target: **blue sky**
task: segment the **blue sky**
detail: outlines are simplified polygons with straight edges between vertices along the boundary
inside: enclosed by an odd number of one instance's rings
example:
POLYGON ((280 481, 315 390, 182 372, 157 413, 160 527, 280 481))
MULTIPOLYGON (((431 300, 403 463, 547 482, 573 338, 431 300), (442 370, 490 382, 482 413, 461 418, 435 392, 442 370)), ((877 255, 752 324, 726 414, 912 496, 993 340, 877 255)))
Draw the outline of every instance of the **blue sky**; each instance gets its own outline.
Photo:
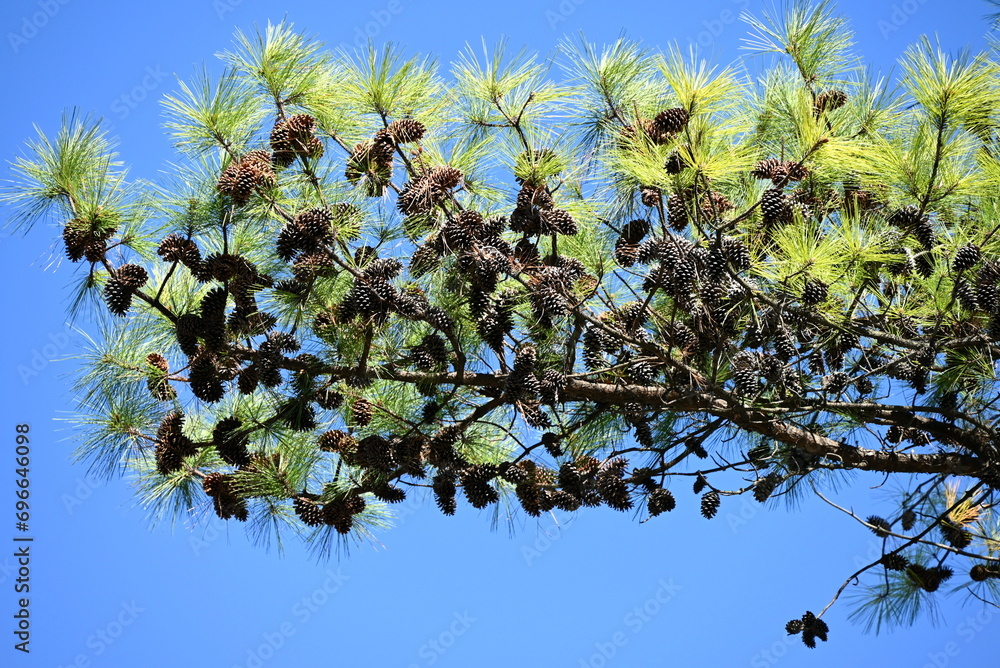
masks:
MULTIPOLYGON (((490 513, 462 505, 456 517, 443 517, 431 503, 409 500, 394 529, 381 533, 379 545, 357 547, 349 555, 319 565, 293 543, 283 555, 252 547, 240 527, 197 512, 189 522, 150 531, 126 481, 99 482, 71 462, 72 434, 64 421, 74 406, 68 378, 82 338, 64 322, 73 265, 47 266, 59 228, 40 226, 25 237, 0 237, 4 324, 0 361, 2 455, 0 544, 13 545, 15 424, 31 425, 31 654, 13 650, 16 566, 13 546, 0 549, 0 666, 158 667, 483 666, 841 666, 845 665, 958 666, 995 664, 998 615, 941 596, 942 624, 923 619, 915 626, 876 637, 849 623, 843 601, 828 614, 831 641, 812 651, 782 631, 786 620, 825 605, 846 576, 878 550, 878 540, 829 507, 810 501, 796 511, 763 509, 751 499, 725 499, 715 521, 699 517, 697 496, 679 491, 677 511, 642 524, 607 508, 528 520, 491 530, 490 513)), ((10 160, 37 125, 53 133, 64 109, 74 106, 107 118, 120 138, 120 152, 134 176, 155 180, 172 154, 157 100, 231 42, 232 31, 286 18, 333 47, 373 37, 449 62, 466 44, 508 36, 510 43, 550 53, 563 35, 583 32, 591 42, 609 42, 624 33, 651 46, 697 43, 704 54, 723 65, 737 58, 745 28, 736 15, 763 7, 749 0, 706 0, 694 3, 575 1, 486 3, 414 0, 361 0, 353 3, 265 2, 261 0, 190 0, 142 4, 99 0, 6 0, 0 7, 0 70, 6 95, 0 110, 0 156, 10 160)), ((853 22, 860 54, 877 69, 890 70, 901 51, 921 34, 937 34, 945 49, 984 48, 988 5, 981 1, 851 0, 837 6, 853 22)), ((879 512, 865 491, 883 480, 858 478, 858 490, 842 497, 865 513, 879 512)))

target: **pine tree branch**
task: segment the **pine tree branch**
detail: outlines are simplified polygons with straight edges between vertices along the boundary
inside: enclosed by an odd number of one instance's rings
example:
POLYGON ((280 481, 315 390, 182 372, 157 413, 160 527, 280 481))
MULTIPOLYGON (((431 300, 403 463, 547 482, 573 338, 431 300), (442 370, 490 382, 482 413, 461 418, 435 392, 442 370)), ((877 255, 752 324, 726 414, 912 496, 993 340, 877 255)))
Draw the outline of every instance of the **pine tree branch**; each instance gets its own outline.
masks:
MULTIPOLYGON (((584 401, 616 405, 635 403, 657 409, 688 413, 706 413, 723 418, 744 430, 763 435, 812 455, 838 461, 843 468, 855 468, 871 471, 902 473, 950 473, 955 475, 980 476, 985 472, 989 462, 983 458, 951 453, 923 454, 906 454, 867 449, 846 444, 770 416, 758 410, 748 409, 707 392, 693 391, 686 392, 667 388, 637 385, 614 385, 573 378, 568 380, 561 396, 565 402, 584 401)), ((496 374, 466 373, 463 378, 456 373, 416 373, 392 367, 379 367, 378 378, 410 383, 451 384, 482 388, 496 392, 504 390, 505 377, 496 374)), ((346 377, 351 371, 332 372, 334 376, 346 377)))

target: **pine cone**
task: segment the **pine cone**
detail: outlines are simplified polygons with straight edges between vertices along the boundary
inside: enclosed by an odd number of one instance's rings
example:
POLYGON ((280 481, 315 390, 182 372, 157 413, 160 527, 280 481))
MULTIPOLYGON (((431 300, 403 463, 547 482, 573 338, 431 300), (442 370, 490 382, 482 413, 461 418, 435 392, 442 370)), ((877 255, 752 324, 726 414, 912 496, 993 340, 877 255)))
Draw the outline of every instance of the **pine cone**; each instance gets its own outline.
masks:
POLYGON ((432 182, 441 188, 450 189, 457 187, 463 178, 462 172, 454 167, 445 166, 432 169, 429 177, 432 182))
POLYGON ((981 251, 979 247, 973 244, 961 247, 957 250, 954 256, 952 265, 953 271, 958 272, 964 271, 973 268, 981 260, 981 251))
POLYGON ((786 176, 785 166, 784 162, 775 158, 767 158, 756 163, 750 173, 754 178, 762 180, 780 181, 786 176))
POLYGON ((340 430, 327 431, 319 438, 318 445, 320 450, 326 452, 334 452, 351 458, 357 450, 357 443, 354 438, 345 432, 340 430))
POLYGON ((711 490, 703 494, 701 501, 701 514, 707 519, 712 519, 717 513, 720 503, 720 497, 717 491, 711 490))
POLYGON ((192 360, 189 375, 189 379, 192 393, 201 400, 210 403, 214 403, 222 399, 224 392, 214 357, 211 353, 201 353, 192 360))
POLYGON ((677 194, 673 194, 668 197, 666 206, 669 222, 672 229, 680 231, 686 228, 688 224, 688 216, 683 198, 677 194))
POLYGON ((182 433, 184 418, 183 413, 175 412, 166 416, 159 426, 156 439, 155 454, 157 469, 160 474, 166 475, 181 468, 184 458, 196 454, 197 450, 192 441, 182 433))
POLYGON ((782 481, 781 476, 774 474, 768 474, 762 478, 758 479, 754 487, 753 496, 758 502, 763 503, 770 497, 774 490, 782 481))
POLYGON ((677 133, 684 129, 687 124, 690 116, 685 108, 671 108, 658 113, 653 120, 652 126, 655 143, 665 143, 669 140, 669 136, 677 133))
POLYGON ((659 488, 652 491, 647 498, 647 506, 650 516, 653 517, 672 510, 676 507, 676 502, 671 492, 667 489, 659 488))
POLYGON ((140 266, 132 264, 121 265, 115 273, 115 278, 128 289, 134 291, 139 289, 148 281, 148 275, 145 269, 140 266))
POLYGON ((462 472, 460 479, 467 498, 472 506, 480 510, 499 500, 499 495, 495 489, 487 483, 498 474, 497 468, 491 464, 484 464, 469 467, 462 472))
POLYGON ((847 95, 844 91, 837 89, 831 89, 820 92, 816 97, 814 108, 816 116, 820 115, 824 112, 834 110, 843 106, 847 100, 847 95))
POLYGON ((896 553, 884 554, 881 560, 881 562, 887 570, 896 571, 904 571, 909 565, 909 561, 900 554, 896 553))
POLYGON ((659 189, 654 187, 646 187, 641 189, 641 200, 644 205, 651 208, 658 207, 661 201, 661 193, 659 189))
POLYGON ((314 499, 304 494, 296 497, 293 502, 293 507, 296 514, 306 526, 318 526, 324 524, 324 514, 321 506, 316 503, 314 499))
POLYGON ((228 417, 221 420, 213 429, 213 443, 219 456, 228 464, 235 466, 245 466, 251 462, 247 448, 247 435, 240 430, 242 423, 237 417, 228 417))
POLYGON ((446 515, 454 515, 456 511, 457 506, 455 498, 456 492, 455 480, 453 474, 442 472, 433 477, 432 487, 436 503, 440 510, 446 515))
POLYGON ((363 398, 359 398, 354 403, 352 407, 352 422, 358 426, 363 427, 368 425, 371 421, 374 415, 374 409, 371 403, 367 400, 363 398))
POLYGON ((110 312, 118 316, 124 316, 129 309, 134 291, 125 284, 116 278, 109 278, 105 284, 104 295, 106 303, 110 312))
POLYGON ((391 122, 386 129, 396 143, 401 144, 409 143, 418 141, 423 138, 426 129, 423 123, 413 119, 402 119, 391 122))
POLYGON ((826 283, 817 279, 811 279, 806 281, 803 292, 802 301, 805 306, 809 307, 817 305, 826 300, 829 293, 829 289, 826 283))
POLYGON ((672 151, 664 163, 664 168, 667 174, 673 175, 680 174, 688 165, 681 155, 678 151, 672 151))
POLYGON ((790 222, 792 213, 787 201, 780 188, 773 188, 765 191, 761 199, 761 204, 762 220, 765 228, 772 228, 790 222))
POLYGON ((870 527, 877 537, 885 537, 889 535, 891 531, 891 526, 889 522, 883 518, 874 515, 867 517, 866 523, 873 526, 870 527))

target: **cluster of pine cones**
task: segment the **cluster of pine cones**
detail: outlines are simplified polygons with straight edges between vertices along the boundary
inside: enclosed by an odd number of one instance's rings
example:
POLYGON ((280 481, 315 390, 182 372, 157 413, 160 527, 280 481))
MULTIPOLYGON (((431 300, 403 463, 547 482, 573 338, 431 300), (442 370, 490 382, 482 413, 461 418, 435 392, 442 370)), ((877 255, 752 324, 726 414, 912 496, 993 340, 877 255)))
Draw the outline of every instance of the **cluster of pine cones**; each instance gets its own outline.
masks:
MULTIPOLYGON (((664 207, 669 230, 637 217, 617 228, 613 258, 642 279, 642 291, 668 296, 679 311, 670 324, 653 329, 643 299, 612 306, 579 326, 580 359, 597 381, 648 385, 676 379, 660 360, 643 352, 646 345, 666 347, 691 365, 717 350, 727 351, 733 396, 750 403, 765 393, 798 394, 811 386, 834 398, 846 392, 871 393, 873 371, 924 389, 936 357, 933 347, 919 355, 872 349, 854 332, 825 330, 809 315, 835 299, 827 282, 806 273, 786 297, 789 308, 764 310, 751 320, 753 281, 746 276, 756 259, 740 233, 701 235, 704 224, 718 224, 736 208, 722 192, 682 188, 671 194, 648 186, 638 193, 645 207, 664 207)), ((291 391, 278 402, 273 419, 298 432, 316 429, 319 410, 338 410, 345 404, 345 389, 322 377, 324 366, 293 335, 279 330, 276 317, 259 309, 255 294, 267 288, 307 301, 316 282, 349 268, 352 276, 338 303, 323 307, 313 321, 316 335, 334 337, 338 328, 359 322, 377 329, 399 317, 428 326, 397 361, 425 374, 445 372, 458 356, 454 313, 430 302, 417 283, 402 284, 404 262, 361 244, 346 258, 339 230, 360 213, 348 204, 299 210, 278 232, 274 249, 292 276, 276 281, 241 254, 217 253, 204 258, 195 239, 174 233, 162 240, 157 253, 174 270, 183 268, 207 287, 193 309, 174 318, 178 346, 187 357, 186 378, 158 354, 147 358, 149 393, 164 403, 176 399, 174 384, 186 380, 196 398, 219 403, 230 386, 247 395, 260 387, 291 391)), ((510 215, 487 215, 454 206, 465 175, 451 165, 426 166, 416 151, 409 180, 400 188, 395 207, 405 218, 426 220, 429 229, 407 263, 410 280, 448 263, 448 288, 463 295, 478 339, 498 356, 505 379, 493 395, 512 406, 533 429, 550 430, 567 384, 565 360, 542 358, 535 343, 510 344, 521 318, 529 342, 553 336, 596 292, 599 281, 579 259, 548 250, 547 241, 579 234, 580 224, 568 208, 560 207, 549 184, 522 177, 510 215)), ((362 368, 344 381, 351 389, 349 431, 329 431, 318 438, 317 448, 360 470, 355 486, 347 490, 288 493, 302 522, 347 532, 364 508, 363 493, 394 504, 407 496, 398 478, 427 479, 442 512, 454 514, 459 487, 476 509, 498 502, 503 487, 511 487, 527 514, 602 504, 625 512, 643 499, 651 517, 675 508, 674 497, 648 469, 629 470, 626 458, 601 460, 562 451, 558 431, 545 431, 541 442, 557 463, 553 469, 524 458, 494 464, 466 459, 461 425, 448 423, 434 400, 425 406, 419 428, 406 435, 356 435, 377 421, 381 407, 359 395, 371 379, 362 368)), ((239 477, 261 468, 249 450, 249 429, 233 416, 218 422, 208 443, 195 443, 183 433, 184 416, 175 410, 161 423, 156 440, 156 468, 165 475, 176 472, 199 448, 213 447, 233 472, 204 479, 218 515, 246 519, 239 477)), ((223 171, 216 188, 237 208, 276 185, 276 170, 323 155, 314 118, 300 113, 275 123, 269 151, 255 150, 234 159, 223 171)), ((766 157, 748 175, 771 183, 759 200, 757 233, 767 235, 801 217, 824 216, 838 199, 809 191, 810 168, 797 161, 766 157)), ((353 147, 344 176, 370 196, 381 196, 391 182, 400 146, 421 141, 427 129, 419 121, 402 118, 353 147)), ((971 244, 953 255, 957 299, 967 310, 997 312, 1000 269, 971 244)), ((899 255, 926 264, 938 243, 930 217, 912 206, 890 212, 875 194, 847 188, 842 200, 868 215, 879 214, 920 246, 899 255)), ((68 257, 103 262, 115 230, 105 222, 71 221, 63 231, 68 257)), ((690 120, 685 109, 668 109, 624 132, 620 141, 676 142, 690 120)), ((109 311, 123 316, 149 278, 143 268, 128 263, 113 270, 104 288, 109 311)), ((641 405, 619 408, 639 444, 655 450, 654 419, 641 405)), ((716 517, 722 496, 700 475, 695 485, 704 518, 716 517)), ((912 340, 940 335, 885 316, 876 326, 912 340)), ((751 489, 758 502, 768 500, 785 478, 765 471, 751 489)), ((667 158, 664 172, 676 176, 691 168, 689 151, 682 147, 667 158)), ((825 114, 846 102, 835 90, 817 97, 816 108, 825 114)), ((913 430, 898 437, 922 445, 927 434, 913 430)), ((965 535, 958 529, 945 539, 958 545, 965 535)), ((908 268, 890 265, 882 269, 897 276, 908 268)), ((692 452, 707 456, 700 444, 692 441, 692 452)), ((436 388, 418 388, 433 399, 436 388)), ((815 623, 810 634, 823 637, 815 623)))

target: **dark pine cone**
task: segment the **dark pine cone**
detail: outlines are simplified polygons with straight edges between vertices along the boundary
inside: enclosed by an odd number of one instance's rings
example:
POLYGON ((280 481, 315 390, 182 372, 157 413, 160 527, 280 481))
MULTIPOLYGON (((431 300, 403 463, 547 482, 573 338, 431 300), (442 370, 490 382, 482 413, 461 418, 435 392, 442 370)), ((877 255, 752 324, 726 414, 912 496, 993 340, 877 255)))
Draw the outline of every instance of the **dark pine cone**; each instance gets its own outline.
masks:
POLYGON ((208 403, 214 403, 222 399, 224 391, 214 359, 211 354, 199 354, 192 360, 189 375, 190 386, 193 394, 200 399, 208 403))
POLYGON ((367 400, 363 398, 358 398, 352 407, 352 420, 355 425, 363 427, 368 425, 372 420, 374 413, 374 409, 371 403, 367 400))
POLYGON ((680 173, 688 166, 686 162, 682 157, 678 151, 673 151, 667 158, 664 164, 664 168, 667 173, 671 175, 675 175, 680 173))
POLYGON ((296 514, 306 526, 318 526, 324 523, 322 508, 316 504, 314 500, 304 495, 295 497, 293 504, 294 510, 296 514))
POLYGON ((169 368, 168 362, 163 356, 158 353, 151 353, 146 356, 146 361, 149 366, 147 373, 147 386, 152 396, 162 401, 170 401, 176 398, 176 391, 172 388, 167 379, 169 368))
POLYGON ((866 522, 873 527, 870 529, 879 537, 884 537, 888 536, 891 529, 890 523, 882 517, 873 515, 868 517, 866 522))
POLYGON ((678 133, 687 125, 689 119, 689 115, 686 109, 678 107, 665 110, 657 114, 653 121, 652 125, 655 137, 661 137, 678 133))
POLYGON ((115 278, 130 290, 137 290, 143 286, 148 280, 148 275, 145 269, 140 266, 132 264, 127 264, 120 267, 115 273, 115 278))
POLYGON ((206 475, 202 482, 204 492, 211 497, 218 497, 227 495, 229 492, 229 478, 224 474, 218 472, 214 472, 206 475))
POLYGON ((561 445, 562 438, 558 434, 551 432, 544 432, 541 437, 541 443, 548 453, 554 458, 562 456, 563 452, 561 445))
POLYGON ((804 288, 802 300, 803 304, 808 307, 817 305, 825 301, 828 295, 829 291, 827 284, 821 280, 815 279, 811 279, 806 281, 804 288))
POLYGON ((321 451, 328 452, 335 452, 341 454, 353 455, 357 447, 357 443, 353 437, 345 432, 340 430, 333 430, 324 433, 320 436, 318 444, 321 451))
POLYGON ((653 490, 648 496, 647 501, 647 505, 651 518, 663 513, 675 509, 676 502, 671 492, 666 489, 660 488, 653 490))
POLYGON ((628 487, 621 478, 621 472, 613 469, 607 469, 597 475, 597 491, 608 505, 616 510, 626 511, 632 508, 632 499, 629 498, 628 487))
POLYGON ((850 375, 842 371, 835 371, 823 378, 822 382, 824 389, 828 392, 835 394, 842 392, 847 387, 851 380, 850 375))
POLYGON ((742 396, 749 397, 757 394, 760 389, 760 384, 757 372, 754 368, 742 368, 735 371, 733 376, 734 382, 734 388, 737 394, 742 396))
POLYGON ((344 400, 343 395, 329 387, 325 387, 317 390, 314 396, 315 400, 320 407, 326 410, 334 410, 340 407, 344 400))
POLYGON ((118 316, 124 316, 129 309, 134 291, 121 281, 115 278, 109 278, 105 284, 104 295, 106 303, 110 312, 118 316))
POLYGON ((183 413, 175 412, 168 415, 161 423, 157 432, 155 455, 158 472, 165 475, 177 470, 181 467, 183 459, 196 453, 197 449, 188 437, 182 433, 184 418, 183 413))
POLYGON ((624 243, 638 245, 650 231, 650 226, 649 221, 642 219, 635 219, 625 224, 622 228, 620 236, 624 243))
POLYGON ((782 480, 781 476, 774 474, 768 474, 756 482, 753 491, 754 498, 759 502, 763 503, 769 498, 777 486, 782 480))
POLYGON ((423 138, 426 128, 423 123, 413 119, 400 119, 390 123, 387 128, 388 133, 396 143, 401 144, 409 143, 418 141, 423 138))
POLYGON ((257 365, 250 365, 239 374, 238 381, 238 388, 241 394, 250 394, 255 391, 259 383, 259 371, 257 365))
POLYGON ((431 170, 429 177, 432 182, 442 188, 449 189, 457 187, 463 178, 463 173, 456 168, 447 166, 437 167, 431 170))
POLYGON ((661 193, 659 189, 654 187, 646 187, 641 190, 641 200, 644 205, 651 208, 659 206, 661 199, 661 193))
POLYGON ((790 221, 791 215, 791 210, 780 188, 772 188, 765 191, 761 199, 762 220, 765 227, 770 228, 784 224, 790 221))
POLYGON ((219 455, 226 463, 236 466, 243 466, 249 464, 250 458, 247 449, 247 436, 240 431, 241 421, 235 417, 228 417, 221 420, 213 429, 213 442, 219 455))
POLYGON ((540 213, 540 233, 545 235, 554 234, 558 234, 570 236, 577 234, 579 228, 576 222, 568 211, 560 209, 552 209, 540 213))
POLYGON ((454 475, 446 472, 442 472, 433 477, 432 487, 436 503, 441 511, 447 515, 454 515, 456 510, 456 488, 454 475))
POLYGON ((915 563, 910 565, 906 570, 906 574, 911 583, 927 592, 933 592, 937 590, 941 584, 953 575, 953 571, 949 568, 940 566, 931 567, 929 568, 915 563))
POLYGON ((901 571, 906 569, 909 565, 908 559, 897 553, 884 554, 880 561, 886 569, 894 571, 901 571))
POLYGON ((802 616, 802 631, 804 644, 811 648, 815 648, 815 637, 826 642, 829 629, 826 623, 822 620, 815 617, 812 612, 808 611, 802 616))
POLYGON ((497 475, 497 467, 491 464, 484 464, 469 467, 463 471, 460 477, 466 496, 473 507, 481 509, 499 500, 499 494, 488 482, 497 475))
POLYGON ((717 491, 711 490, 703 494, 701 501, 701 514, 707 519, 712 519, 717 513, 720 503, 720 497, 717 491))
POLYGON ((297 214, 292 224, 305 235, 317 240, 323 240, 327 238, 330 232, 333 215, 330 210, 323 208, 310 208, 304 210, 297 214))
POLYGON ((445 310, 437 306, 430 306, 426 311, 424 315, 425 321, 437 329, 444 331, 450 330, 453 326, 453 322, 445 310))
POLYGON ((63 229, 63 239, 67 256, 73 263, 85 258, 90 262, 98 262, 104 259, 107 248, 106 241, 117 231, 113 229, 94 229, 94 225, 79 219, 73 219, 66 224, 63 229))
POLYGON ((820 92, 816 97, 815 102, 815 111, 817 116, 826 111, 834 110, 843 106, 847 100, 847 95, 844 91, 837 89, 831 89, 820 92))
POLYGON ((943 537, 951 546, 962 550, 972 542, 972 534, 960 525, 950 520, 945 519, 939 527, 943 537))
POLYGON ((973 581, 980 582, 993 578, 1000 578, 1000 569, 995 565, 975 564, 970 570, 970 577, 973 581))
POLYGON ((761 180, 776 180, 780 181, 785 175, 785 163, 775 158, 767 158, 756 163, 750 174, 755 178, 761 180))
POLYGON ((970 269, 976 265, 981 260, 981 251, 979 247, 973 244, 961 247, 957 250, 953 259, 953 263, 952 267, 955 272, 959 272, 970 269))
POLYGON ((798 162, 789 160, 784 162, 783 168, 787 176, 787 181, 800 181, 806 179, 809 175, 809 169, 804 165, 798 163, 798 162))
POLYGON ((674 230, 681 231, 688 225, 688 217, 683 198, 677 194, 673 194, 668 197, 666 207, 670 225, 674 230))

